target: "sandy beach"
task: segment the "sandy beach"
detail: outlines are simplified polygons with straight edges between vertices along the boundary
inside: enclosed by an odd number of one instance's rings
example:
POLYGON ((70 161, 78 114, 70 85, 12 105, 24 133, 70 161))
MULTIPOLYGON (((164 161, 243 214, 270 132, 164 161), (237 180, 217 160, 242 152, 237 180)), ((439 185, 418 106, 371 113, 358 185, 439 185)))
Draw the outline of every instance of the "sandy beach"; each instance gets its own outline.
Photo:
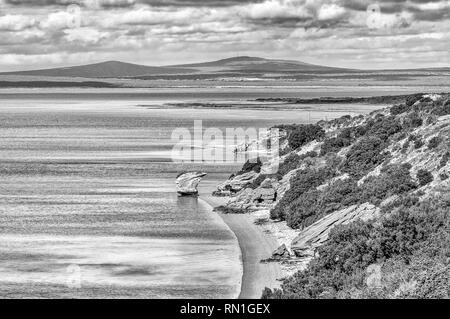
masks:
MULTIPOLYGON (((261 297, 262 292, 265 287, 275 288, 280 286, 279 279, 283 277, 282 269, 279 264, 275 262, 269 263, 260 263, 261 260, 270 257, 272 253, 278 246, 278 241, 273 235, 263 232, 262 228, 255 225, 252 216, 245 214, 222 214, 218 214, 234 233, 238 240, 242 256, 243 275, 242 279, 241 290, 239 296, 240 299, 257 299, 261 297)), ((199 197, 213 208, 224 204, 227 198, 216 197, 206 194, 199 197)))

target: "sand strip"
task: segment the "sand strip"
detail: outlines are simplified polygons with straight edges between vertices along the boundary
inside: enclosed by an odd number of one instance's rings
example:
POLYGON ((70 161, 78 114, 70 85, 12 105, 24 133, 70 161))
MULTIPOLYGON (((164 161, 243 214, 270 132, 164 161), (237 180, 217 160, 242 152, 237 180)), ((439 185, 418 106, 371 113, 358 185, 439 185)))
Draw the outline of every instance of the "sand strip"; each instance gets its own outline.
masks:
MULTIPOLYGON (((278 243, 275 237, 262 231, 261 228, 254 224, 252 217, 246 214, 218 214, 234 233, 238 240, 242 255, 243 273, 241 291, 239 297, 241 299, 256 299, 261 297, 262 292, 265 287, 274 288, 281 286, 278 279, 282 278, 283 274, 279 263, 260 263, 260 260, 270 257, 272 252, 278 247, 278 243)), ((216 207, 225 204, 226 198, 215 197, 211 195, 203 195, 200 197, 212 207, 216 207)))

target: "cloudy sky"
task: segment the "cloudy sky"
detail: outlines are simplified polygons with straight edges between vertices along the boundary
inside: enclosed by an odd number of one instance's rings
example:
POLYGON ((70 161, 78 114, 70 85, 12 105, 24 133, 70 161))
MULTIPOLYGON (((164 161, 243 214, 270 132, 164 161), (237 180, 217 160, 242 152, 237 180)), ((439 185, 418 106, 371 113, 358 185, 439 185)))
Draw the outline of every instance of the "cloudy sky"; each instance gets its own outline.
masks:
POLYGON ((203 61, 241 55, 292 59, 325 65, 369 69, 450 66, 450 0, 381 0, 377 2, 368 0, 131 0, 0 0, 0 71, 73 65, 110 60, 116 60, 153 65, 160 65, 203 61))

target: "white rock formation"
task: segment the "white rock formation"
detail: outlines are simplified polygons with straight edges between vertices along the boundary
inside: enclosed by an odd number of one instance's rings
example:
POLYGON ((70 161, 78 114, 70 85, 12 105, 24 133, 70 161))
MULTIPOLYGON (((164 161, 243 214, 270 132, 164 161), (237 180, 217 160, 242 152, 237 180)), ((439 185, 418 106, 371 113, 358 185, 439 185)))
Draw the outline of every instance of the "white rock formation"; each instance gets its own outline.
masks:
POLYGON ((183 196, 188 195, 197 195, 198 193, 198 188, 197 190, 198 185, 204 176, 208 175, 207 174, 202 172, 187 172, 189 173, 184 173, 178 176, 176 180, 177 190, 178 194, 183 196))
POLYGON ((299 257, 309 257, 314 256, 315 249, 320 246, 328 239, 331 229, 338 225, 348 224, 359 219, 366 221, 377 216, 380 208, 368 203, 360 205, 355 205, 332 213, 324 217, 313 224, 307 227, 299 233, 299 235, 291 242, 291 250, 299 257))

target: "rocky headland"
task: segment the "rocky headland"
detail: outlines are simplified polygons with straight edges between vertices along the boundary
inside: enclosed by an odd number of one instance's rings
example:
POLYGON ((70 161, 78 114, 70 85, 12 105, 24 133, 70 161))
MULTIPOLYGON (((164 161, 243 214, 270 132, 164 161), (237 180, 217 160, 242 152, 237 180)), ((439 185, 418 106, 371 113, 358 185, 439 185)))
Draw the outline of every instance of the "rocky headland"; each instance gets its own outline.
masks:
POLYGON ((261 229, 277 238, 280 247, 261 261, 281 263, 285 276, 281 289, 265 289, 264 298, 281 298, 422 297, 448 297, 450 284, 449 222, 450 188, 450 94, 416 94, 391 98, 397 104, 373 112, 366 116, 347 116, 331 121, 322 121, 312 125, 287 125, 277 127, 284 132, 280 139, 280 164, 277 173, 266 174, 265 166, 273 163, 246 163, 243 169, 218 186, 213 195, 226 197, 226 203, 216 209, 227 214, 248 214, 261 229), (375 286, 369 277, 374 264, 381 271, 380 280, 375 286))

